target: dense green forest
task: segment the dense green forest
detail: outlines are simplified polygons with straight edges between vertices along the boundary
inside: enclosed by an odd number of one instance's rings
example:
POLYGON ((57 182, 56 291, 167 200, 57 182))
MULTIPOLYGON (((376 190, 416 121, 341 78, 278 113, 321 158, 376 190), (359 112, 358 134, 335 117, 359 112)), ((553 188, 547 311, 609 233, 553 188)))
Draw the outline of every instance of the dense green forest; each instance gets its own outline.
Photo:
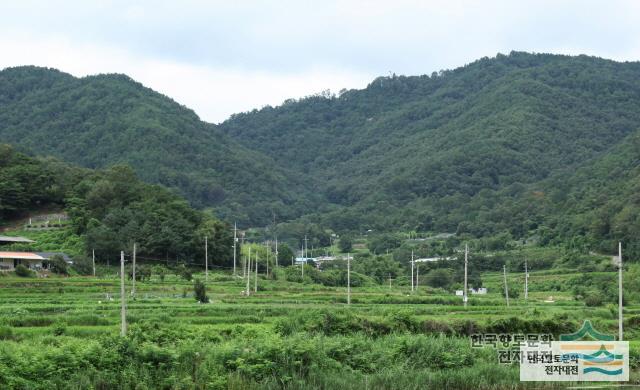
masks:
POLYGON ((180 192, 196 207, 210 207, 225 221, 238 220, 243 227, 271 225, 274 214, 282 223, 278 234, 299 240, 311 228, 323 233, 315 240, 328 240, 324 228, 343 233, 398 231, 446 232, 475 237, 508 237, 512 239, 534 239, 544 245, 563 243, 586 250, 612 253, 618 240, 623 240, 628 254, 638 257, 640 248, 630 243, 640 230, 640 211, 638 198, 640 147, 640 62, 624 63, 584 56, 514 53, 479 60, 460 68, 419 76, 380 76, 364 89, 321 94, 236 115, 219 125, 205 124, 191 111, 121 75, 102 75, 78 79, 54 70, 30 67, 12 68, 0 72, 0 140, 39 155, 50 155, 88 167, 103 167, 122 162, 130 164, 144 181, 163 184, 180 192))
POLYGON ((49 155, 90 168, 102 168, 121 163, 129 164, 143 180, 175 189, 197 207, 213 207, 219 216, 247 223, 267 223, 274 212, 285 218, 296 217, 309 207, 308 201, 314 197, 293 173, 276 165, 271 159, 258 152, 244 148, 214 127, 201 121, 194 112, 122 75, 99 75, 79 79, 56 70, 28 66, 6 69, 0 72, 0 140, 36 155, 49 155))
POLYGON ((515 238, 536 237, 545 243, 583 236, 579 245, 610 252, 618 239, 630 242, 639 227, 637 200, 634 195, 638 182, 640 103, 640 63, 622 63, 585 56, 536 55, 516 52, 482 59, 461 68, 415 77, 394 76, 377 78, 364 90, 342 91, 339 96, 324 94, 234 116, 220 127, 241 143, 326 184, 321 188, 334 209, 311 217, 339 231, 372 229, 376 231, 395 229, 460 233, 480 237, 506 232, 515 238))
POLYGON ((131 168, 125 165, 118 165, 99 171, 71 166, 53 159, 36 159, 17 152, 7 145, 0 145, 0 221, 12 219, 39 207, 55 205, 66 209, 71 219, 71 228, 75 234, 85 237, 85 254, 95 249, 97 259, 117 259, 120 251, 131 252, 133 243, 137 243, 141 255, 153 258, 193 263, 204 263, 204 236, 208 235, 209 253, 213 263, 225 266, 232 257, 232 230, 230 226, 213 217, 194 209, 183 199, 160 186, 147 184, 139 180, 131 168))

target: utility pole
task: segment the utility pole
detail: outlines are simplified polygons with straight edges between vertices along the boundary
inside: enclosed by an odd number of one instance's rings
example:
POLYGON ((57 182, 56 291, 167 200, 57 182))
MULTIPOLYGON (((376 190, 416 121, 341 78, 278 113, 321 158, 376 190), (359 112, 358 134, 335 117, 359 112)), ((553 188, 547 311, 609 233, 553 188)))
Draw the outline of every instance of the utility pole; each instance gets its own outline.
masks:
POLYGON ((525 256, 525 265, 524 263, 525 269, 525 293, 524 298, 526 302, 528 299, 528 281, 529 277, 528 268, 527 259, 525 256))
MULTIPOLYGON (((209 282, 208 281, 208 239, 206 235, 205 237, 205 283, 209 282)), ((234 243, 234 266, 235 264, 235 241, 234 243)))
POLYGON ((275 242, 275 266, 277 269, 278 265, 278 247, 277 234, 276 215, 274 211, 272 211, 273 217, 273 230, 275 242))
POLYGON ((121 270, 120 274, 121 278, 121 335, 123 338, 126 334, 127 330, 126 318, 125 285, 124 272, 125 274, 124 257, 124 251, 121 251, 121 270))
POLYGON ((236 276, 236 264, 237 240, 238 242, 237 235, 237 224, 238 223, 234 222, 234 230, 233 249, 233 275, 236 276))
POLYGON ((305 235, 304 242, 304 254, 305 260, 308 256, 308 242, 307 235, 305 235))
MULTIPOLYGON (((246 256, 244 256, 243 269, 243 278, 244 278, 246 266, 247 264, 246 256)), ((241 237, 241 249, 244 245, 244 240, 245 234, 246 233, 242 232, 241 237)))
POLYGON ((132 288, 131 295, 135 297, 135 291, 136 271, 136 244, 134 241, 133 246, 133 250, 132 269, 132 288))
POLYGON ((391 277, 389 272, 388 276, 389 282, 389 288, 391 291, 392 283, 391 285, 392 281, 391 277))
POLYGON ((351 301, 351 297, 350 278, 350 255, 348 252, 347 257, 347 304, 350 305, 351 301))
POLYGON ((258 253, 256 250, 255 264, 255 268, 254 285, 254 292, 258 293, 257 292, 257 288, 258 270, 258 253))
POLYGON ((507 307, 509 307, 509 299, 507 282, 506 271, 506 265, 504 265, 503 268, 504 283, 505 289, 505 294, 507 307))
POLYGON ((246 272, 246 276, 248 280, 249 278, 251 267, 251 246, 249 246, 248 253, 248 266, 246 272))
POLYGON ((249 248, 249 254, 247 264, 247 268, 246 282, 245 295, 248 296, 250 295, 250 279, 249 274, 250 276, 251 263, 251 259, 250 246, 249 248))
POLYGON ((468 244, 465 244, 465 249, 464 270, 464 290, 463 297, 464 305, 465 309, 467 307, 468 295, 468 244))
POLYGON ((414 292, 414 253, 412 249, 411 256, 411 292, 414 292))
MULTIPOLYGON (((302 246, 301 249, 302 255, 301 268, 302 282, 304 282, 304 265, 306 261, 306 258, 304 254, 304 246, 302 246)), ((306 237, 305 235, 305 239, 306 241, 306 237)))
POLYGON ((619 268, 618 276, 619 286, 619 308, 618 312, 619 316, 619 338, 618 342, 623 340, 623 292, 622 275, 623 269, 622 254, 621 243, 620 241, 618 246, 619 252, 618 260, 619 260, 618 264, 619 268))
POLYGON ((92 252, 92 256, 93 272, 93 276, 96 277, 96 273, 95 260, 95 251, 93 248, 92 252))
POLYGON ((266 259, 266 276, 268 279, 269 273, 269 253, 271 248, 270 248, 269 244, 266 244, 265 246, 267 250, 266 259))
POLYGON ((415 287, 416 292, 418 292, 419 282, 419 264, 416 264, 416 289, 415 287))

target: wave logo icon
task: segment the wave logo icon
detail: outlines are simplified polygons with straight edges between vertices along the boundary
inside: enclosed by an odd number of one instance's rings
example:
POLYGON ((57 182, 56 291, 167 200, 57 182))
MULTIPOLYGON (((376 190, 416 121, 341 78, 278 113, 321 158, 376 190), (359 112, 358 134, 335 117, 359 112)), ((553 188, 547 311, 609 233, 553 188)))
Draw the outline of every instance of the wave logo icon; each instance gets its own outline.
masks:
MULTIPOLYGON (((579 352, 567 353, 562 355, 564 359, 576 358, 581 366, 583 374, 593 373, 612 376, 623 374, 624 359, 624 355, 609 352, 608 348, 614 349, 614 345, 600 344, 599 348, 596 352, 589 354, 579 352)), ((571 342, 571 344, 561 343, 561 350, 567 350, 580 351, 584 349, 589 349, 598 348, 598 345, 588 344, 583 344, 571 342)))

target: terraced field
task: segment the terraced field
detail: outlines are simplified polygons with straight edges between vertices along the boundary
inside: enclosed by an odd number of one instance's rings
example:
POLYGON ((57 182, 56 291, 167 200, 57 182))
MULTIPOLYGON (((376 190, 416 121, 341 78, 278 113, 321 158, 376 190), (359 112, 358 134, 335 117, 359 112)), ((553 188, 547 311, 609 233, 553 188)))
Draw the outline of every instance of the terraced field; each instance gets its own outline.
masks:
MULTIPOLYGON (((589 308, 563 291, 538 291, 535 285, 543 285, 550 280, 565 280, 578 274, 545 271, 531 274, 529 300, 512 299, 508 308, 498 291, 502 274, 482 274, 491 293, 485 296, 472 296, 468 308, 463 307, 461 299, 443 291, 422 287, 412 295, 407 286, 380 286, 353 288, 352 305, 346 306, 346 289, 258 278, 258 292, 248 297, 242 295, 244 281, 227 274, 210 274, 208 286, 209 304, 200 304, 193 298, 193 284, 173 275, 136 284, 136 296, 127 300, 129 330, 126 338, 119 337, 120 323, 119 279, 114 274, 101 277, 0 278, 0 386, 17 388, 244 388, 469 388, 561 388, 565 385, 520 383, 517 364, 498 364, 497 351, 491 348, 472 348, 469 336, 475 333, 551 333, 555 335, 574 332, 585 319, 590 319, 599 330, 614 334, 617 328, 617 307, 589 308)), ((630 305, 626 311, 626 335, 629 340, 639 340, 640 306, 630 305)), ((638 368, 640 344, 632 341, 632 381, 640 383, 638 368)), ((522 276, 512 275, 508 283, 517 286, 522 276)))

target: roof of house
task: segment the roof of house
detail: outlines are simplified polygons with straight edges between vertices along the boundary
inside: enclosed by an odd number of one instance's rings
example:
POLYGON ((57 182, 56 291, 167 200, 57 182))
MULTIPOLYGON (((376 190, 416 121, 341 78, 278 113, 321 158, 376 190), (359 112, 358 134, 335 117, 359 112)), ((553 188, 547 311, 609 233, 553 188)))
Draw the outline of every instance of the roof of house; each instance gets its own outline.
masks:
POLYGON ((0 251, 0 259, 10 259, 33 260, 44 260, 45 258, 35 253, 29 252, 6 252, 0 251))
POLYGON ((35 241, 22 237, 16 237, 6 236, 0 235, 0 244, 3 243, 34 243, 35 241))
POLYGON ((64 260, 68 262, 71 261, 71 257, 65 253, 59 252, 36 252, 36 254, 48 260, 49 259, 56 255, 60 255, 64 260))
POLYGON ((420 258, 413 260, 416 262, 430 262, 445 261, 452 260, 455 258, 453 257, 433 257, 431 258, 420 258))

